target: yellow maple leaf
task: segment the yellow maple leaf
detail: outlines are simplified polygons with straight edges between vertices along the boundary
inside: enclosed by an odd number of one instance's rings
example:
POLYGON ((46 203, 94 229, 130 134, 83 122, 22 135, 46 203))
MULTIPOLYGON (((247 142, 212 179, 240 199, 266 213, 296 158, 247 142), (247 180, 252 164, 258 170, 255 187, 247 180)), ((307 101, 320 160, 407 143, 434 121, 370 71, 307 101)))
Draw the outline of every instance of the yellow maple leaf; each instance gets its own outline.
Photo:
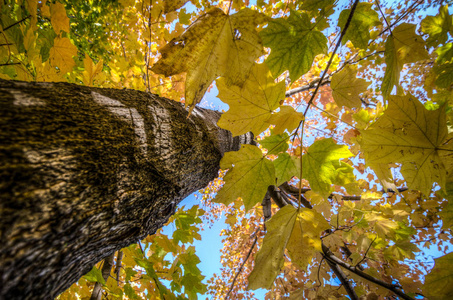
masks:
POLYGON ((381 163, 387 164, 392 163, 402 163, 401 172, 406 180, 409 188, 416 189, 428 196, 434 182, 438 183, 441 187, 445 187, 447 171, 453 162, 451 158, 452 143, 445 144, 447 136, 446 114, 444 107, 433 111, 428 110, 415 98, 411 95, 404 96, 390 96, 389 105, 382 117, 366 130, 361 130, 362 139, 360 144, 367 163, 374 165, 381 163))
POLYGON ((179 37, 172 40, 160 50, 162 57, 152 68, 153 72, 167 76, 187 72, 185 98, 186 106, 193 106, 200 101, 213 80, 220 76, 225 76, 228 85, 236 84, 241 87, 255 61, 263 52, 261 40, 255 27, 266 18, 257 12, 250 9, 243 9, 232 15, 226 15, 220 8, 213 8, 191 25, 188 30, 179 37))
POLYGON ((84 63, 83 80, 84 84, 90 86, 93 84, 93 81, 96 76, 102 72, 103 64, 103 63, 102 59, 97 62, 99 63, 95 64, 94 63, 91 58, 87 55, 85 55, 84 63))
POLYGON ((166 14, 170 12, 174 11, 178 9, 184 5, 189 1, 187 0, 168 0, 164 1, 164 13, 166 14))
POLYGON ((385 53, 386 69, 381 88, 384 98, 388 97, 392 91, 393 87, 396 85, 398 89, 401 89, 399 85, 400 73, 404 65, 408 63, 412 63, 429 58, 427 50, 425 48, 425 43, 421 36, 420 36, 415 33, 416 25, 414 24, 403 23, 396 27, 388 38, 385 44, 385 53))
POLYGON ((75 65, 75 61, 72 57, 77 55, 77 47, 71 43, 69 39, 65 37, 64 38, 56 37, 54 41, 54 45, 50 50, 50 55, 49 57, 51 65, 60 69, 60 71, 64 74, 72 70, 75 65))
POLYGON ((323 231, 330 228, 329 224, 322 215, 314 210, 305 208, 299 208, 297 211, 297 217, 292 231, 286 247, 290 256, 291 260, 301 268, 306 269, 310 263, 315 253, 323 251, 320 236, 323 231))
POLYGON ((69 32, 70 28, 69 23, 69 19, 66 13, 66 11, 65 7, 62 3, 56 2, 50 6, 51 19, 51 23, 56 34, 60 34, 61 29, 62 30, 66 32, 69 32))
POLYGON ((242 87, 236 85, 228 86, 227 79, 223 77, 218 79, 216 82, 219 93, 218 97, 224 102, 228 104, 230 108, 227 112, 222 115, 218 122, 219 126, 232 132, 234 136, 240 135, 252 131, 256 137, 270 125, 266 122, 269 118, 274 110, 279 107, 279 102, 285 98, 285 82, 275 83, 270 71, 265 63, 261 64, 257 64, 253 67, 248 79, 242 87))
POLYGON ((313 210, 305 208, 301 208, 297 209, 291 205, 287 205, 279 210, 270 220, 266 222, 267 232, 262 245, 256 257, 255 266, 248 279, 249 283, 248 289, 264 288, 269 289, 284 264, 284 250, 287 249, 292 261, 301 267, 306 268, 311 261, 313 256, 316 251, 321 251, 321 243, 320 236, 321 232, 331 227, 322 215, 313 210))
POLYGON ((359 94, 365 91, 371 83, 365 80, 366 79, 357 78, 357 66, 346 65, 344 69, 337 73, 332 76, 331 86, 332 90, 332 95, 336 103, 340 106, 346 106, 350 108, 357 108, 361 107, 361 100, 359 94))
POLYGON ((280 111, 274 114, 269 118, 268 123, 276 125, 273 131, 275 135, 283 133, 286 129, 290 134, 297 127, 304 118, 303 113, 297 112, 294 108, 290 106, 285 105, 280 107, 280 111))
POLYGON ((44 17, 49 18, 51 17, 50 8, 47 4, 47 0, 44 0, 40 3, 38 3, 38 6, 40 10, 41 15, 44 17))

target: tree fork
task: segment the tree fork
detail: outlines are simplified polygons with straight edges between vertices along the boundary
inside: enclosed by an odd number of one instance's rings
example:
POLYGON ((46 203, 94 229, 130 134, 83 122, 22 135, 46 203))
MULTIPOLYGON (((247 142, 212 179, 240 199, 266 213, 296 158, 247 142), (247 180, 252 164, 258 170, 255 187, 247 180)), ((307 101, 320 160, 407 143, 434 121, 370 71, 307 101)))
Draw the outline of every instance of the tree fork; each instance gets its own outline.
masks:
POLYGON ((230 132, 218 128, 216 123, 221 113, 196 107, 190 116, 181 104, 149 93, 131 90, 102 89, 63 83, 27 83, 0 79, 0 258, 0 299, 53 299, 91 269, 93 265, 118 250, 142 239, 162 226, 175 211, 176 205, 191 193, 205 186, 217 176, 220 160, 225 152, 239 149, 241 143, 254 143, 252 134, 233 138, 230 132))

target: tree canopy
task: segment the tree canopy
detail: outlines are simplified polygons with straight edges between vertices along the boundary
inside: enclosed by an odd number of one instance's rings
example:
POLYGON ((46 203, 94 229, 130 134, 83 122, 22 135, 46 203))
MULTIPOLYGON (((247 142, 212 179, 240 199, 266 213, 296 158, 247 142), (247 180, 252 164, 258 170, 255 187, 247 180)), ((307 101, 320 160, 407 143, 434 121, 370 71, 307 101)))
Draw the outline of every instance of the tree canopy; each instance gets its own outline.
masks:
POLYGON ((58 298, 63 299, 84 299, 91 296, 95 283, 101 284, 106 299, 196 299, 198 294, 209 294, 216 299, 251 299, 258 288, 267 289, 267 299, 360 299, 390 299, 394 295, 403 299, 448 299, 453 297, 453 253, 446 254, 451 250, 453 218, 453 91, 453 24, 447 2, 430 0, 382 1, 336 0, 228 0, 160 0, 70 1, 6 0, 0 2, 0 79, 48 82, 62 81, 90 86, 142 90, 185 103, 189 114, 213 86, 218 89, 218 98, 229 106, 217 124, 236 136, 249 132, 255 135, 258 145, 245 145, 238 151, 226 153, 222 159, 220 176, 201 192, 200 206, 178 210, 171 220, 176 228, 171 237, 160 232, 120 251, 107 271, 108 278, 101 273, 108 260, 101 262, 58 298), (200 225, 217 221, 224 214, 227 227, 223 232, 222 271, 206 281, 197 265, 200 261, 191 243, 200 237, 200 225), (444 252, 433 264, 429 257, 433 248, 444 252))

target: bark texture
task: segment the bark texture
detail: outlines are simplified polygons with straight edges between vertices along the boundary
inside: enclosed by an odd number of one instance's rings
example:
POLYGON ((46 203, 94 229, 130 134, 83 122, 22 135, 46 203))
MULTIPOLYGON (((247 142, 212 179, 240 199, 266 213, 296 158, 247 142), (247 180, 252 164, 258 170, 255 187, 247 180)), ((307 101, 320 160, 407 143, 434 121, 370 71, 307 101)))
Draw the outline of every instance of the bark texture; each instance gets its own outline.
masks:
POLYGON ((30 83, 0 80, 0 299, 52 299, 90 270, 95 263, 111 255, 117 250, 136 242, 160 228, 174 212, 177 204, 191 193, 203 187, 217 176, 220 160, 225 152, 239 149, 241 143, 253 143, 251 134, 232 139, 230 132, 217 128, 218 112, 196 108, 190 116, 181 104, 152 94, 131 90, 99 89, 63 83, 30 83))

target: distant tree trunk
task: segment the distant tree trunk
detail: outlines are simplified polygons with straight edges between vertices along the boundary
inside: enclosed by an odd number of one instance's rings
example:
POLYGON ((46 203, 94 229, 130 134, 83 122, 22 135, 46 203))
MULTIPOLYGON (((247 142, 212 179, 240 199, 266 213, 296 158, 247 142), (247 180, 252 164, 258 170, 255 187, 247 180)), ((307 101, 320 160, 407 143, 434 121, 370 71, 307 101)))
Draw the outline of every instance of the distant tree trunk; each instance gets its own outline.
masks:
POLYGON ((217 176, 220 160, 225 152, 239 149, 241 143, 252 143, 252 134, 233 139, 230 133, 217 127, 218 112, 196 108, 190 116, 181 104, 152 94, 137 91, 93 88, 63 83, 30 83, 0 80, 0 299, 53 299, 90 270, 94 264, 111 255, 117 250, 136 242, 160 228, 175 211, 176 205, 189 194, 203 187, 217 176))

